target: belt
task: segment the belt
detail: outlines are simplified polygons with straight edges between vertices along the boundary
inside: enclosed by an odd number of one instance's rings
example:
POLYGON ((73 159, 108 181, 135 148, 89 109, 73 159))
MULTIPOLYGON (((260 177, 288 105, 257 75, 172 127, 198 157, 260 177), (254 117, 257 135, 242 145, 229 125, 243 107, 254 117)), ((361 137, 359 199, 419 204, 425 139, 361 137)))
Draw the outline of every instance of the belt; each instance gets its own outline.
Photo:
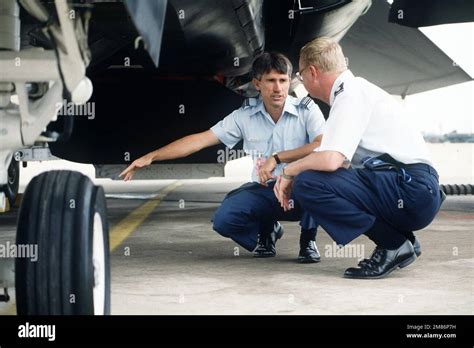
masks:
POLYGON ((379 156, 373 158, 369 157, 363 160, 364 166, 372 170, 389 170, 394 169, 398 172, 401 177, 403 181, 410 182, 411 178, 410 173, 416 172, 420 173, 421 171, 429 173, 435 175, 439 181, 439 176, 435 169, 431 166, 427 164, 423 163, 406 164, 396 160, 391 156, 386 153, 379 156))

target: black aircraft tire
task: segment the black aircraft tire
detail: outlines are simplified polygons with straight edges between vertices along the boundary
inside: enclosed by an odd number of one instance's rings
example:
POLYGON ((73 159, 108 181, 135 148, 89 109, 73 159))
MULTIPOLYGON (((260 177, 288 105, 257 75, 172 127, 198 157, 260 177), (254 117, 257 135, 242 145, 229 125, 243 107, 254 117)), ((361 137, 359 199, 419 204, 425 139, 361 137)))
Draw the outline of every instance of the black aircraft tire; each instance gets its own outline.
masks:
POLYGON ((17 257, 15 263, 15 279, 17 311, 18 315, 79 315, 110 314, 110 275, 108 229, 105 194, 102 187, 95 186, 89 178, 77 172, 67 171, 50 171, 39 175, 32 179, 25 191, 20 209, 17 232, 17 246, 29 245, 32 251, 37 245, 37 259, 17 257))

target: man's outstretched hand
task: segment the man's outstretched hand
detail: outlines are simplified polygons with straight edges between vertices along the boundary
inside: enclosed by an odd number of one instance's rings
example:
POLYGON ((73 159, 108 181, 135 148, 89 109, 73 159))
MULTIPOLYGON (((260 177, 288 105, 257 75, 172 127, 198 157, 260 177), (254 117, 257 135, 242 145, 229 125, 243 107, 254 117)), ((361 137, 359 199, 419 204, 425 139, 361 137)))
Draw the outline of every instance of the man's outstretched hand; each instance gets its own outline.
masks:
POLYGON ((125 170, 120 173, 119 177, 123 177, 123 181, 127 181, 131 180, 135 173, 137 169, 143 168, 151 164, 152 160, 150 156, 146 155, 139 158, 130 164, 125 170))

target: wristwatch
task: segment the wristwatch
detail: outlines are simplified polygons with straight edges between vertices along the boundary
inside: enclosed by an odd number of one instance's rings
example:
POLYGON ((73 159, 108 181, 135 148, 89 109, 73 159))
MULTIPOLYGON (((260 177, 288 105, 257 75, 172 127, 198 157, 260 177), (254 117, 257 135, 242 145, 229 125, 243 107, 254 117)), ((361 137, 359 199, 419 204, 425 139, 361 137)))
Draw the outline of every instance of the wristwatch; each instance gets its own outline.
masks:
POLYGON ((283 168, 282 173, 282 175, 281 175, 284 179, 289 180, 293 180, 294 178, 294 176, 289 175, 285 174, 285 170, 286 168, 287 167, 283 168))
POLYGON ((277 164, 281 164, 281 161, 279 157, 278 158, 278 154, 279 153, 275 152, 273 153, 272 154, 272 155, 274 158, 277 164))

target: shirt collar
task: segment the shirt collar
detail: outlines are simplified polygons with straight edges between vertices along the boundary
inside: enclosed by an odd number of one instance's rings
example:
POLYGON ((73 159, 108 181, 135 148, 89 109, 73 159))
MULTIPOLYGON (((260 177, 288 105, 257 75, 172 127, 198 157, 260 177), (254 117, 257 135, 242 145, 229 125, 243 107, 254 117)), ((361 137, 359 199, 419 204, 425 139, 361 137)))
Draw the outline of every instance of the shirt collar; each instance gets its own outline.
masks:
POLYGON ((283 114, 286 112, 291 115, 295 116, 299 116, 298 110, 296 105, 295 104, 293 99, 291 96, 287 96, 285 103, 284 109, 283 110, 283 114))
MULTIPOLYGON (((299 115, 297 107, 293 101, 291 96, 287 96, 282 114, 282 117, 286 111, 290 115, 296 116, 300 116, 299 115)), ((263 114, 267 113, 263 101, 260 96, 259 96, 257 105, 254 112, 250 116, 255 115, 259 113, 260 111, 263 114)))
POLYGON ((330 106, 332 106, 334 102, 337 93, 338 93, 343 90, 343 85, 345 81, 354 77, 353 73, 348 69, 347 69, 338 76, 334 82, 330 93, 330 106))

